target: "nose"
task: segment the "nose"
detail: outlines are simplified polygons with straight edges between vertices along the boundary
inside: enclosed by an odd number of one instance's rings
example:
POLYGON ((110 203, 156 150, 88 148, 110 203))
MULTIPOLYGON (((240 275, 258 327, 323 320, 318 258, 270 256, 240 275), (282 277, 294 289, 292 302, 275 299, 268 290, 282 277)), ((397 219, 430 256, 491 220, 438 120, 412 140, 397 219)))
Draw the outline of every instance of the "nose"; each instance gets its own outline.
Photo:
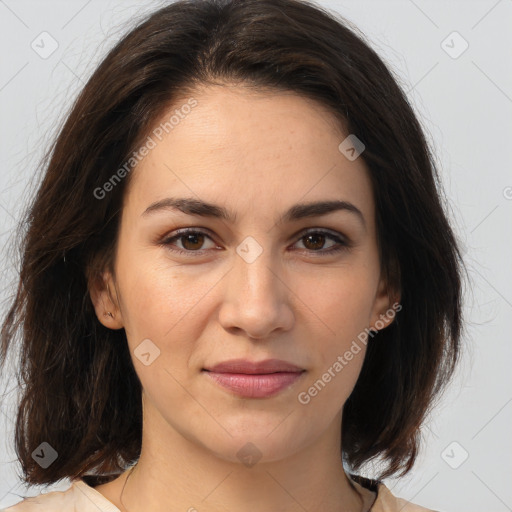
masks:
POLYGON ((281 262, 271 254, 270 250, 264 250, 255 258, 247 258, 238 254, 234 257, 234 265, 225 277, 223 285, 223 299, 219 314, 219 320, 224 329, 234 334, 243 334, 250 338, 263 340, 272 337, 276 332, 291 330, 294 320, 293 305, 293 293, 286 281, 281 262))

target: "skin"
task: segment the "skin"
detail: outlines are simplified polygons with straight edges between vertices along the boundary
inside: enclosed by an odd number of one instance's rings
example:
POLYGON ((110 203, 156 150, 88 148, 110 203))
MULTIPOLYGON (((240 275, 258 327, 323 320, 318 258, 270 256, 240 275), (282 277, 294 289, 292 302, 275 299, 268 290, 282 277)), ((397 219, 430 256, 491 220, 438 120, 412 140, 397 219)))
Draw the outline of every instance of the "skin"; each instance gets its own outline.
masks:
MULTIPOLYGON (((121 503, 119 497, 128 472, 96 489, 123 511, 220 510, 283 511, 360 511, 362 500, 345 475, 340 457, 342 409, 358 378, 366 349, 362 349, 306 406, 298 401, 298 394, 313 385, 365 329, 373 326, 395 301, 382 277, 377 247, 374 200, 368 171, 362 157, 350 162, 337 147, 346 136, 332 114, 315 102, 292 93, 257 92, 241 85, 207 86, 192 95, 199 103, 137 166, 125 195, 113 276, 108 272, 90 288, 99 321, 111 329, 125 329, 133 363, 143 387, 143 437, 141 457, 124 490, 121 503), (201 368, 237 357, 258 361, 269 358, 283 359, 306 369, 299 381, 273 397, 241 398, 213 383, 201 368), (236 222, 189 215, 170 209, 142 215, 151 203, 169 197, 192 197, 224 206, 237 214, 236 222), (349 201, 363 213, 364 223, 353 212, 339 211, 286 223, 277 223, 278 216, 295 203, 333 199, 349 201), (332 255, 318 256, 338 243, 328 237, 308 241, 303 230, 325 229, 349 238, 352 246, 332 255), (235 252, 248 235, 255 239, 263 252, 250 264, 235 252), (133 352, 147 338, 161 351, 159 357, 146 367, 133 352), (181 237, 167 247, 159 242, 181 228, 196 228, 208 234, 191 242, 181 237), (242 463, 236 453, 250 441, 262 457, 252 468, 242 463), (190 251, 186 256, 171 252, 171 248, 190 251)), ((166 120, 187 98, 161 117, 166 120)), ((384 328, 393 320, 383 319, 384 328)))

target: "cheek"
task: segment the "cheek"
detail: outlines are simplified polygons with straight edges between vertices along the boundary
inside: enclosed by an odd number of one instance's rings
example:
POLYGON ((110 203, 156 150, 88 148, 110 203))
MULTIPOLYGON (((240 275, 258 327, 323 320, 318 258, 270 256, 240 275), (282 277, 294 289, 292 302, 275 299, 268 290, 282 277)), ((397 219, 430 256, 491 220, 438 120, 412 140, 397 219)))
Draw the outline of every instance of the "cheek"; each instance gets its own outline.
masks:
POLYGON ((304 310, 314 323, 319 325, 318 329, 322 331, 322 335, 338 343, 358 335, 364 328, 369 326, 375 296, 376 282, 375 272, 366 265, 346 265, 321 269, 296 277, 296 284, 292 287, 304 305, 304 310))
POLYGON ((193 326, 194 322, 183 321, 188 313, 200 299, 200 287, 186 286, 191 283, 185 281, 180 275, 179 267, 161 263, 148 251, 141 251, 123 252, 120 246, 120 256, 118 260, 117 271, 120 288, 123 310, 123 320, 128 339, 132 348, 144 339, 149 338, 159 347, 167 340, 181 339, 178 335, 180 330, 185 326, 193 326))
POLYGON ((375 291, 374 276, 365 267, 347 266, 330 269, 329 273, 310 275, 308 279, 302 279, 297 291, 306 306, 304 310, 307 317, 301 321, 315 327, 309 332, 313 339, 308 344, 315 360, 314 368, 308 381, 302 389, 308 395, 304 400, 310 399, 318 404, 336 404, 341 407, 350 394, 358 378, 366 354, 367 338, 365 330, 369 325, 375 291))

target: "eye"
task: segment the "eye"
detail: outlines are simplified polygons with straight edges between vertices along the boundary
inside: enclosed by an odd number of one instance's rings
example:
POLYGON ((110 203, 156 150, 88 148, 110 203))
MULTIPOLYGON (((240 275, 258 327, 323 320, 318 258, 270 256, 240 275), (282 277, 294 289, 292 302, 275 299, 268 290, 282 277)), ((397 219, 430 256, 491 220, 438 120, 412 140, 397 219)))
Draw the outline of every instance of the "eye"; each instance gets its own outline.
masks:
POLYGON ((181 254, 189 254, 194 252, 202 254, 203 250, 199 250, 204 242, 205 238, 212 240, 208 234, 202 231, 190 229, 184 229, 177 232, 172 236, 167 238, 162 241, 162 245, 166 246, 172 251, 181 254), (175 241, 181 241, 183 249, 178 247, 177 249, 173 247, 175 241))
MULTIPOLYGON (((320 256, 327 255, 346 250, 350 247, 350 243, 346 237, 323 230, 316 229, 302 233, 297 243, 302 242, 307 252, 320 256), (328 239, 336 242, 326 250, 322 248, 328 239)), ((206 232, 196 229, 187 228, 178 231, 163 240, 160 244, 166 247, 172 252, 184 255, 190 255, 194 253, 201 255, 209 248, 204 249, 203 245, 208 238, 216 248, 216 246, 211 237, 206 232), (176 247, 175 242, 181 243, 181 247, 176 247)))
POLYGON ((317 255, 327 255, 345 250, 346 250, 351 246, 345 237, 334 234, 328 231, 316 229, 303 233, 299 240, 300 241, 304 240, 303 244, 308 251, 314 253, 320 253, 317 255), (331 247, 326 250, 320 250, 328 238, 335 241, 335 243, 331 247))

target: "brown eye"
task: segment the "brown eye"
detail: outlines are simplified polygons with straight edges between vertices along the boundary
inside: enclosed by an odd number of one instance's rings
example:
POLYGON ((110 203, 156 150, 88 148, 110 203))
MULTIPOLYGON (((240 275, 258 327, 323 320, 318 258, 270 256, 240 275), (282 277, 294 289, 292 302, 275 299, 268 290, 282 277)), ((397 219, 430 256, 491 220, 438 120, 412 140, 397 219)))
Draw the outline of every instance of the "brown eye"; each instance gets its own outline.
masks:
POLYGON ((204 235, 201 233, 191 233, 189 234, 182 235, 177 238, 182 239, 182 244, 185 249, 190 250, 199 250, 204 242, 204 235))
POLYGON ((197 253, 202 254, 205 249, 203 247, 207 239, 212 240, 210 236, 201 231, 189 229, 185 229, 163 240, 161 244, 167 247, 170 251, 182 254, 190 254, 197 253), (176 242, 180 242, 182 247, 176 246, 176 242))
POLYGON ((310 252, 315 252, 320 254, 329 254, 349 248, 349 242, 340 237, 325 231, 311 231, 302 235, 301 240, 306 250, 310 252), (326 249, 323 249, 327 239, 333 240, 335 243, 326 249))
POLYGON ((307 249, 315 250, 322 249, 322 248, 325 243, 326 236, 323 234, 309 234, 302 238, 306 241, 304 244, 305 245, 307 249))
MULTIPOLYGON (((190 255, 194 254, 199 255, 203 254, 206 250, 215 248, 212 238, 205 232, 194 229, 184 229, 163 240, 161 244, 166 247, 172 252, 185 255, 190 255), (204 244, 208 240, 212 241, 213 247, 209 247, 204 248, 204 244), (175 243, 177 242, 181 243, 182 248, 175 243)), ((317 230, 305 233, 299 239, 303 243, 305 251, 317 256, 328 255, 348 249, 351 243, 346 239, 329 232, 317 230), (324 246, 328 240, 335 242, 326 248, 324 246)))

